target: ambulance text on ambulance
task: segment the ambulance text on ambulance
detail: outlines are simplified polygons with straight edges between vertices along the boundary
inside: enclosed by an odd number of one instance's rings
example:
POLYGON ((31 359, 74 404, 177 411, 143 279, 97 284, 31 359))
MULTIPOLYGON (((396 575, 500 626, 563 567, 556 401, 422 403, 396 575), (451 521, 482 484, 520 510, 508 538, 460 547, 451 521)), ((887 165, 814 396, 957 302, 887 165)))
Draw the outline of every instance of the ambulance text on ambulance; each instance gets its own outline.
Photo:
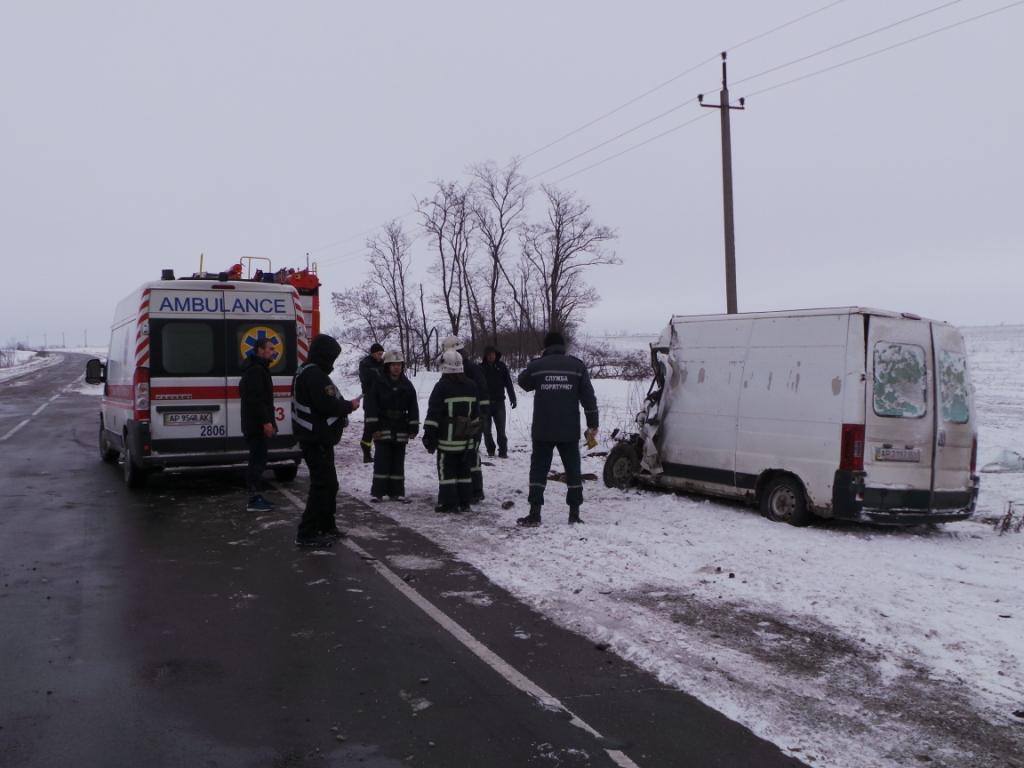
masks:
POLYGON ((191 296, 183 297, 163 297, 157 312, 218 313, 276 314, 286 314, 286 302, 284 298, 250 298, 236 297, 227 300, 224 296, 207 297, 191 296))

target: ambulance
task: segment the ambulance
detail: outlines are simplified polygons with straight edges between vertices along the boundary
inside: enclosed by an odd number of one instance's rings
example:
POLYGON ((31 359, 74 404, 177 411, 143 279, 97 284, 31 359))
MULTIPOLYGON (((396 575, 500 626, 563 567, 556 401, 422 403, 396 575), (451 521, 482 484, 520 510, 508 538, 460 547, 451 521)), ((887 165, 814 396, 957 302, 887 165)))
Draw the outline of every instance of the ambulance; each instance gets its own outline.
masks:
POLYGON ((975 510, 980 482, 976 473, 977 424, 964 337, 953 325, 909 313, 858 307, 843 307, 725 315, 674 316, 651 348, 655 379, 634 433, 620 435, 605 464, 604 483, 615 488, 638 484, 749 501, 771 520, 805 526, 819 517, 892 525, 944 522, 967 519, 975 510))
POLYGON ((99 417, 98 442, 101 460, 113 464, 120 458, 127 486, 140 487, 151 472, 170 468, 237 465, 247 462, 248 453, 241 426, 239 383, 243 363, 259 339, 269 337, 274 353, 270 366, 278 434, 268 441, 269 466, 278 480, 289 481, 295 477, 301 453, 291 431, 290 402, 292 376, 307 357, 310 338, 319 331, 318 280, 315 269, 254 271, 249 263, 250 278, 242 278, 240 264, 225 273, 200 273, 176 280, 172 271, 164 269, 161 280, 144 283, 118 304, 112 324, 108 360, 89 359, 86 369, 86 382, 104 385, 99 417))

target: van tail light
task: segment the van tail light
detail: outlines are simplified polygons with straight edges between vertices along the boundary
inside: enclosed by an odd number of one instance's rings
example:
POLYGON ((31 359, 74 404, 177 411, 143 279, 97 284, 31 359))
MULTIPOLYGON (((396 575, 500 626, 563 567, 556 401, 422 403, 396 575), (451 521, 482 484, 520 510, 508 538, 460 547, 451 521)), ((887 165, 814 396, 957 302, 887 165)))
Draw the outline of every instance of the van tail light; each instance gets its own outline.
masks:
POLYGON ((978 445, 977 436, 975 435, 972 440, 972 444, 970 458, 970 474, 972 475, 976 474, 978 445))
POLYGON ((864 456, 865 426, 861 424, 843 424, 841 430, 841 445, 840 470, 863 471, 864 467, 864 456))
POLYGON ((136 367, 133 379, 134 407, 134 417, 136 421, 148 421, 150 418, 150 375, 149 368, 143 367, 136 367))

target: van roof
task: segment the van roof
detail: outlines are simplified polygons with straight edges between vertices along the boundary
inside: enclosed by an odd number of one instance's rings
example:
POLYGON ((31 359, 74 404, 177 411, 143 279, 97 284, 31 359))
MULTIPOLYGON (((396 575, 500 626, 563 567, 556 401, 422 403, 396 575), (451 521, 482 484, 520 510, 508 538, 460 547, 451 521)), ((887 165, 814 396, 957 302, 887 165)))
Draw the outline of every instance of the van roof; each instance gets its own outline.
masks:
POLYGON ((156 290, 183 290, 187 291, 208 290, 216 286, 228 285, 246 290, 291 293, 296 290, 292 285, 287 284, 260 282, 251 280, 227 280, 223 281, 215 280, 181 278, 174 280, 157 280, 144 283, 134 293, 141 294, 145 289, 156 290))
POLYGON ((911 313, 856 306, 841 307, 795 309, 758 312, 737 313, 733 315, 727 314, 687 315, 675 314, 671 316, 670 323, 697 321, 711 321, 741 318, 747 319, 818 316, 859 314, 898 318, 916 319, 941 324, 949 324, 944 321, 930 319, 911 313))

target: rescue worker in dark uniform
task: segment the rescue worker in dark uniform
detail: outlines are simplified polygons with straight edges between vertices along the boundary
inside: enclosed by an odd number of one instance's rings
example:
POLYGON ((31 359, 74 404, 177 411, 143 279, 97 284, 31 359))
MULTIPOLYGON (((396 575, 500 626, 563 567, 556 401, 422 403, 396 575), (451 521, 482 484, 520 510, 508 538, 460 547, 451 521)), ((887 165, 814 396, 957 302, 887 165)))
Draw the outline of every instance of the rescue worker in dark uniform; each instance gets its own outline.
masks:
POLYGON ((274 407, 273 382, 269 367, 274 356, 274 351, 269 338, 264 337, 259 339, 243 364, 243 371, 239 384, 242 430, 249 452, 246 478, 248 497, 246 512, 263 512, 271 510, 275 507, 262 496, 261 478, 267 464, 268 452, 267 441, 277 432, 274 407))
POLYGON ((429 453, 437 453, 438 481, 439 487, 436 512, 445 513, 468 511, 472 502, 472 467, 478 455, 478 438, 480 425, 479 388, 465 375, 462 357, 455 349, 449 349, 442 355, 441 370, 442 375, 430 394, 424 428, 423 443, 429 453))
POLYGON ((507 447, 505 397, 507 392, 512 410, 517 407, 516 395, 507 365, 501 359, 501 353, 494 345, 485 348, 480 366, 488 389, 489 413, 483 420, 484 428, 483 435, 488 456, 492 458, 495 454, 495 442, 491 432, 492 421, 497 435, 497 449, 499 458, 508 458, 507 447))
MULTIPOLYGON (((382 378, 384 349, 379 343, 375 343, 370 346, 369 354, 360 360, 359 367, 359 376, 362 395, 364 399, 368 396, 375 383, 382 378)), ((364 437, 360 444, 363 456, 363 463, 370 463, 374 460, 371 452, 372 442, 364 437)))
POLYGON ((299 444, 310 474, 310 486, 306 506, 300 522, 295 542, 297 546, 314 547, 330 546, 334 540, 346 535, 337 528, 335 518, 337 493, 339 488, 335 464, 334 447, 340 440, 349 413, 359 408, 361 397, 350 401, 341 399, 329 375, 342 348, 332 336, 321 334, 312 339, 309 349, 308 362, 301 366, 294 377, 292 391, 292 417, 293 431, 299 444))
POLYGON ((385 354, 383 361, 384 376, 373 384, 364 401, 365 421, 363 439, 364 444, 372 440, 375 446, 373 475, 371 493, 374 502, 381 502, 384 496, 406 503, 404 469, 407 445, 410 440, 415 438, 419 430, 419 414, 417 396, 414 386, 404 373, 404 356, 399 352, 393 351, 385 354))
POLYGON ((543 356, 532 360, 517 378, 523 390, 535 392, 531 435, 533 443, 529 481, 529 515, 516 520, 518 525, 535 526, 541 524, 541 508, 544 502, 544 492, 554 449, 558 450, 565 470, 567 487, 566 501, 569 507, 569 524, 581 523, 580 508, 583 499, 581 474, 579 405, 583 406, 587 427, 587 438, 592 440, 598 428, 598 409, 595 395, 586 366, 581 360, 566 353, 564 337, 559 332, 550 332, 545 338, 543 356))
MULTIPOLYGON (((465 351, 463 342, 455 336, 448 336, 442 342, 443 351, 456 350, 463 360, 463 371, 466 377, 478 387, 478 404, 482 429, 482 422, 489 414, 489 400, 487 384, 481 367, 468 357, 465 351)), ((472 503, 478 503, 484 500, 482 473, 482 466, 479 454, 480 436, 479 432, 475 437, 476 445, 474 449, 473 464, 471 472, 472 480, 472 503)))

